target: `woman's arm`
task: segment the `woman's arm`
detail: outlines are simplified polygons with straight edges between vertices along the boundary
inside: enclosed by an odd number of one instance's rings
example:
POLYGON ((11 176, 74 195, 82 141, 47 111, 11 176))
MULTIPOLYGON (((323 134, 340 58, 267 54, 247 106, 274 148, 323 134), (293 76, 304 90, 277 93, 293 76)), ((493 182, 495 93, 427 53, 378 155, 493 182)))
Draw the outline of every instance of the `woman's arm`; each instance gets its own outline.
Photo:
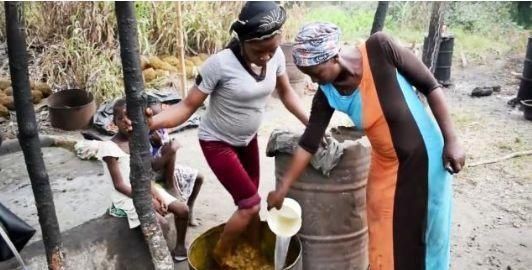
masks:
POLYGON ((150 130, 156 130, 162 128, 170 128, 175 127, 180 125, 190 118, 190 117, 204 102, 208 95, 199 90, 197 86, 193 86, 184 100, 164 111, 154 116, 149 108, 147 109, 146 114, 148 118, 148 123, 150 130))
POLYGON ((334 112, 334 110, 329 104, 321 89, 318 89, 314 97, 309 122, 304 133, 301 137, 298 147, 292 158, 290 165, 285 173, 281 178, 281 184, 276 190, 269 193, 267 200, 269 208, 275 207, 280 208, 287 193, 292 184, 297 180, 309 163, 313 155, 318 149, 321 140, 325 132, 334 112))
POLYGON ((463 167, 465 163, 465 154, 462 147, 458 141, 448 110, 445 100, 444 94, 439 84, 427 67, 411 52, 407 49, 397 44, 390 38, 386 35, 382 33, 376 33, 367 41, 372 43, 377 42, 380 47, 389 60, 406 79, 427 97, 430 108, 439 126, 444 138, 443 161, 446 168, 452 173, 458 173, 463 167))
POLYGON ((280 98, 286 108, 290 112, 304 125, 308 125, 309 118, 306 112, 304 111, 301 100, 295 92, 289 82, 289 79, 286 73, 285 73, 277 77, 276 89, 277 89, 280 98))
POLYGON ((462 147, 458 141, 447 107, 442 89, 440 87, 430 92, 427 98, 430 107, 443 135, 444 141, 443 158, 444 166, 452 171, 452 173, 458 173, 464 167, 465 161, 465 154, 462 147))
POLYGON ((292 158, 290 165, 285 173, 281 179, 281 184, 276 190, 269 193, 267 198, 268 208, 269 210, 273 207, 280 209, 284 200, 284 199, 293 183, 297 180, 309 163, 312 157, 312 154, 303 149, 300 145, 296 150, 296 151, 292 158))
POLYGON ((150 130, 154 130, 162 128, 172 128, 180 125, 186 121, 204 102, 208 95, 215 91, 222 78, 222 65, 216 54, 208 58, 201 67, 195 81, 195 85, 191 87, 187 96, 180 102, 176 105, 152 117, 152 111, 147 108, 146 113, 150 130))

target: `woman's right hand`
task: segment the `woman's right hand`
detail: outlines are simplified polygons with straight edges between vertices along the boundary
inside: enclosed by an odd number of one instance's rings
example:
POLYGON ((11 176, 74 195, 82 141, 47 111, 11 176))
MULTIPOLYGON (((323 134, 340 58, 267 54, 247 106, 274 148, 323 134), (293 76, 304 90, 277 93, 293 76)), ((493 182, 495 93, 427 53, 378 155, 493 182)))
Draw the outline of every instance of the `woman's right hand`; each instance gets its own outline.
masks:
POLYGON ((269 210, 273 208, 280 209, 282 206, 285 197, 287 192, 282 188, 279 188, 274 191, 272 191, 268 194, 267 201, 267 209, 269 210))
POLYGON ((269 193, 267 199, 268 206, 268 210, 274 207, 280 209, 282 206, 284 199, 293 183, 297 180, 311 160, 312 154, 303 149, 300 145, 295 152, 288 168, 285 173, 280 182, 282 183, 276 190, 269 193))

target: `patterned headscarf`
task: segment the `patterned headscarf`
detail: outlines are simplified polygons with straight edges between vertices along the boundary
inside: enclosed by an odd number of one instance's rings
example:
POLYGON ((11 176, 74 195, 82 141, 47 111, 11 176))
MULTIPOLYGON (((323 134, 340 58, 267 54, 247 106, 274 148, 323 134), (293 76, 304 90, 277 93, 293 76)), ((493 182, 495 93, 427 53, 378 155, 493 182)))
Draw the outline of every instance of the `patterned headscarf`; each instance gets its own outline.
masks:
POLYGON ((317 22, 315 23, 311 23, 306 25, 301 28, 296 38, 292 51, 294 62, 297 66, 304 67, 317 65, 325 62, 338 54, 340 46, 339 45, 341 31, 335 24, 317 22))
POLYGON ((271 37, 279 33, 282 26, 285 22, 287 17, 284 9, 273 1, 250 1, 245 4, 240 13, 238 20, 233 23, 230 30, 236 32, 240 41, 261 40, 271 37))

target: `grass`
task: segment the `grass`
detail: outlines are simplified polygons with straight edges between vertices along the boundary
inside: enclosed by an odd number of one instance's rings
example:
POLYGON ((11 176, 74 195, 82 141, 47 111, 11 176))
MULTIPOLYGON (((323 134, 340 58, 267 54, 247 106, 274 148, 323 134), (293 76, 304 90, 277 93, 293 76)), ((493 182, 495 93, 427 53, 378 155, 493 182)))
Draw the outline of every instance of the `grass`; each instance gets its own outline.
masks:
MULTIPOLYGON (((489 14, 481 16, 478 20, 471 18, 463 19, 460 13, 455 16, 448 16, 447 21, 450 25, 449 30, 455 37, 455 59, 464 54, 469 62, 484 63, 486 58, 503 56, 510 53, 523 52, 526 46, 526 41, 530 32, 516 25, 508 19, 502 23, 503 19, 488 19, 498 14, 489 14), (460 19, 465 22, 462 26, 455 21, 460 19)), ((289 26, 294 28, 298 28, 305 23, 316 21, 332 22, 341 28, 343 41, 348 43, 359 42, 367 38, 371 28, 376 4, 361 2, 342 3, 340 6, 331 4, 313 5, 306 7, 306 12, 302 19, 297 18, 299 23, 289 26)), ((415 43, 421 45, 428 29, 428 21, 430 14, 430 2, 391 2, 386 21, 384 31, 405 43, 410 44, 415 43)), ((448 13, 460 10, 460 5, 472 9, 467 15, 471 17, 470 13, 474 13, 479 8, 472 3, 454 3, 455 6, 448 7, 448 13)), ((495 7, 490 7, 485 9, 491 12, 495 7)), ((490 5, 489 2, 482 5, 490 5)))
MULTIPOLYGON (((118 40, 114 10, 114 3, 108 2, 31 2, 24 4, 25 20, 27 40, 30 56, 30 75, 32 79, 46 81, 56 89, 81 88, 92 92, 99 101, 123 95, 123 83, 118 40)), ((183 4, 182 13, 183 25, 186 30, 185 39, 185 49, 188 54, 212 53, 223 48, 230 37, 229 27, 239 11, 243 2, 230 2, 213 1, 209 2, 187 2, 183 4)), ((175 2, 136 2, 135 6, 139 33, 139 46, 141 54, 165 56, 178 54, 178 20, 175 2)), ((0 40, 5 41, 4 13, 2 4, 0 8, 0 40)), ((145 86, 155 88, 167 84, 167 81, 155 80, 145 86)), ((8 77, 7 73, 2 77, 8 77)))
POLYGON ((343 36, 343 40, 347 42, 352 42, 369 36, 370 29, 373 21, 374 11, 351 8, 345 8, 334 6, 327 6, 329 7, 315 8, 311 8, 305 16, 303 22, 304 23, 319 21, 330 22, 335 24, 342 30, 343 36))
POLYGON ((458 129, 463 130, 468 127, 476 123, 478 119, 478 117, 470 111, 468 110, 460 110, 462 111, 451 112, 451 119, 452 117, 454 123, 457 127, 458 129))
POLYGON ((99 50, 81 38, 70 38, 61 45, 52 45, 48 47, 38 59, 37 65, 41 67, 34 76, 39 77, 46 77, 48 81, 53 83, 54 88, 58 89, 79 88, 85 89, 93 93, 98 101, 108 98, 120 96, 123 92, 122 86, 122 72, 120 62, 114 50, 99 50))

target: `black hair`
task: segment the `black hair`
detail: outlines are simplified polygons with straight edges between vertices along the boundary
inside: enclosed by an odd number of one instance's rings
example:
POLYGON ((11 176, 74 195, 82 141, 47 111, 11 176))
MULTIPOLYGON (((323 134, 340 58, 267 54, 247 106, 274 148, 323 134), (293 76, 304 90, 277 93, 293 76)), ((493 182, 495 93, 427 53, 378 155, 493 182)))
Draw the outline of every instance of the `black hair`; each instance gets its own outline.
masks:
POLYGON ((160 100, 158 98, 151 95, 147 95, 147 105, 148 107, 156 105, 160 105, 162 104, 160 100))
POLYGON ((116 100, 113 106, 113 116, 116 116, 117 114, 122 112, 121 109, 125 107, 126 107, 126 100, 125 98, 121 98, 117 100, 116 100))

